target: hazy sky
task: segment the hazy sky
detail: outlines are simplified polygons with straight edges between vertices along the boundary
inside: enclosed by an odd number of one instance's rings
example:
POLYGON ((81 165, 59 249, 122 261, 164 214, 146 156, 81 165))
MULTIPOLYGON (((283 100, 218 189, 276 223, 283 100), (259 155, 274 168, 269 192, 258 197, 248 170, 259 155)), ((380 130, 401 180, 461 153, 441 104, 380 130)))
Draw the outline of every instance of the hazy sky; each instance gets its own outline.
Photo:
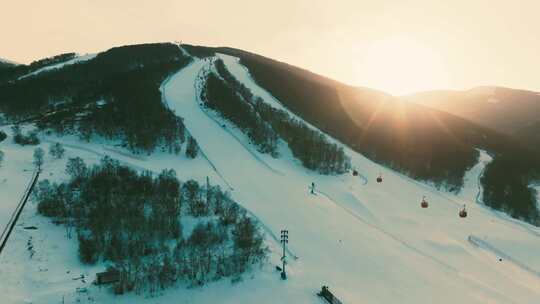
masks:
POLYGON ((505 1, 461 0, 337 1, 300 0, 278 1, 247 1, 159 0, 149 1, 127 0, 0 0, 0 57, 24 63, 40 58, 64 52, 74 51, 79 53, 96 52, 120 45, 147 42, 181 40, 189 43, 216 46, 230 46, 248 50, 297 65, 350 84, 380 89, 395 94, 434 89, 461 89, 481 85, 501 85, 540 91, 540 0, 505 1))

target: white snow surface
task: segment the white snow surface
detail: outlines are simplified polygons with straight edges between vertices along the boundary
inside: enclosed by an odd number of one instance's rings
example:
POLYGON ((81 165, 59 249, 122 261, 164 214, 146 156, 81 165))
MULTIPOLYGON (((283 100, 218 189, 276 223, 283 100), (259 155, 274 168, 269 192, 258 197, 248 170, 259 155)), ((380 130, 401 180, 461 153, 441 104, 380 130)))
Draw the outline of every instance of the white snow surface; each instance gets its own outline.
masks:
MULTIPOLYGON (((49 219, 37 215, 35 202, 29 202, 5 250, 0 257, 0 303, 62 303, 62 296, 66 303, 91 303, 126 303, 324 303, 315 294, 322 285, 328 285, 333 293, 346 303, 539 303, 540 293, 540 262, 540 230, 528 224, 513 220, 478 203, 479 177, 491 158, 482 150, 478 164, 466 174, 464 190, 458 195, 440 191, 378 165, 359 154, 345 147, 354 167, 369 180, 366 184, 359 178, 351 175, 323 176, 305 169, 292 156, 285 143, 280 144, 280 157, 276 159, 258 152, 241 132, 212 113, 201 108, 197 99, 198 77, 211 61, 194 58, 193 62, 163 83, 164 102, 182 118, 189 132, 197 139, 203 155, 194 160, 161 152, 140 156, 100 141, 83 142, 74 137, 43 136, 42 146, 47 150, 50 143, 58 141, 64 143, 67 155, 61 160, 47 159, 41 179, 65 179, 64 168, 67 157, 81 156, 89 163, 97 162, 102 155, 109 155, 137 169, 147 169, 157 172, 166 168, 174 168, 180 180, 193 178, 202 182, 208 175, 211 182, 230 189, 233 198, 261 221, 271 253, 268 264, 245 275, 241 282, 233 284, 225 279, 200 288, 188 289, 181 285, 166 290, 159 297, 149 298, 132 294, 116 297, 106 288, 100 289, 90 284, 95 272, 104 270, 105 265, 84 266, 77 259, 77 240, 67 240, 63 227, 52 224, 49 219), (289 229, 288 280, 282 281, 273 267, 278 264, 281 252, 276 237, 281 229, 289 229), (461 204, 467 204, 469 216, 464 219, 457 217, 461 204), (420 209, 420 199, 425 195, 431 205, 426 209, 420 209), (27 247, 30 238, 36 252, 31 259, 27 247), (317 195, 309 194, 308 187, 313 181, 316 185, 317 195), (76 287, 88 287, 88 293, 76 294, 76 287), (381 184, 374 182, 381 171, 384 179, 381 184), (36 225, 39 230, 24 230, 25 225, 36 225), (86 282, 72 279, 82 274, 87 277, 86 282)), ((31 176, 32 147, 18 147, 8 138, 0 146, 6 155, 0 174, 0 225, 6 223, 31 176)), ((255 83, 247 70, 233 57, 220 55, 233 75, 270 105, 284 109, 280 102, 255 83)), ((188 218, 184 225, 188 228, 193 225, 188 218)))
POLYGON ((18 80, 37 75, 45 71, 55 70, 56 69, 60 69, 65 66, 73 64, 90 60, 96 57, 97 53, 95 54, 89 54, 78 56, 69 60, 63 62, 50 65, 46 66, 34 71, 19 77, 18 80))

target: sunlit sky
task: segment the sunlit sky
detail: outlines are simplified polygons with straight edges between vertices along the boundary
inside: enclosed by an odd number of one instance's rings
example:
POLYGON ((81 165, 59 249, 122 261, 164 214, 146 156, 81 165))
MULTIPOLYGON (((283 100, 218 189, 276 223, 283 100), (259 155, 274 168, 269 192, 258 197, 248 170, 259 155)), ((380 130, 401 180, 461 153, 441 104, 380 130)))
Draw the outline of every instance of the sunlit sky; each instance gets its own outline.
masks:
POLYGON ((115 46, 135 43, 178 40, 189 43, 213 46, 229 46, 244 49, 296 65, 350 84, 378 89, 397 95, 426 90, 441 89, 465 89, 480 85, 498 85, 540 91, 540 0, 491 1, 475 0, 429 0, 329 1, 307 0, 272 1, 205 1, 155 0, 151 1, 121 0, 0 0, 0 57, 23 63, 64 52, 93 53, 115 46))

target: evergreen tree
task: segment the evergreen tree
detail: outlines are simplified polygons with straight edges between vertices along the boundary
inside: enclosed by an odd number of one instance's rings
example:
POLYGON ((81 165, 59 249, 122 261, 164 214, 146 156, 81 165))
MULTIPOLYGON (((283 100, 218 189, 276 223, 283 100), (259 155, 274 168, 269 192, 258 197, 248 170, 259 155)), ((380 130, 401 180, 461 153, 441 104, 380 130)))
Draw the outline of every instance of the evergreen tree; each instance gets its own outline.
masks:
POLYGON ((73 158, 70 158, 67 163, 65 172, 74 180, 82 177, 86 174, 87 170, 86 164, 84 162, 81 157, 77 157, 73 158))
POLYGON ((261 237, 255 221, 246 222, 247 213, 218 188, 208 183, 202 187, 194 179, 180 185, 173 170, 164 170, 155 178, 148 172, 138 172, 108 157, 104 157, 99 163, 87 169, 82 160, 75 158, 69 159, 66 171, 72 176, 70 181, 60 184, 52 184, 47 180, 40 182, 34 192, 40 214, 65 221, 67 230, 76 229, 79 241, 79 256, 82 262, 91 264, 100 259, 111 262, 120 272, 120 282, 115 285, 115 292, 120 293, 131 290, 155 293, 160 289, 171 286, 179 278, 198 285, 223 276, 238 275, 260 261, 265 253, 263 243, 257 241, 261 237), (199 217, 197 225, 190 235, 183 237, 180 222, 183 212, 199 217), (181 207, 181 201, 186 201, 188 208, 184 212, 181 207), (237 234, 236 248, 232 236, 237 234))
POLYGON ((92 264, 96 262, 98 257, 97 254, 97 245, 96 240, 91 237, 86 237, 81 234, 79 236, 79 255, 82 261, 87 264, 92 264))
POLYGON ((198 145, 195 139, 191 136, 188 137, 188 138, 186 150, 186 156, 193 159, 197 157, 198 151, 199 150, 198 145))
POLYGON ((64 156, 65 150, 62 145, 62 144, 57 142, 57 143, 54 144, 50 146, 49 153, 53 158, 60 159, 64 156))
POLYGON ((38 148, 35 149, 33 155, 33 163, 35 167, 39 170, 40 170, 42 165, 43 165, 45 152, 44 153, 43 149, 38 147, 38 148))

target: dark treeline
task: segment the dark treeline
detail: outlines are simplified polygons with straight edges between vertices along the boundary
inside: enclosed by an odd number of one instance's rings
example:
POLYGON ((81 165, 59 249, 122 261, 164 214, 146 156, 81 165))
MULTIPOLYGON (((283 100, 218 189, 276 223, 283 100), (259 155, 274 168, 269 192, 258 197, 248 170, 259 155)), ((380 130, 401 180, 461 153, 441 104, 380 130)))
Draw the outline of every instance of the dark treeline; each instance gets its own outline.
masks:
POLYGON ((268 153, 277 157, 277 136, 270 126, 263 120, 259 116, 250 103, 243 100, 241 96, 237 94, 234 88, 227 83, 214 73, 210 73, 207 77, 202 93, 202 99, 208 107, 220 112, 224 117, 232 122, 242 130, 246 134, 261 153, 268 153))
POLYGON ((464 173, 476 163, 478 153, 474 147, 482 148, 492 152, 494 156, 493 162, 489 164, 481 181, 484 191, 484 200, 487 205, 506 212, 512 216, 539 225, 539 213, 536 207, 535 190, 529 187, 531 183, 540 178, 539 157, 516 141, 508 137, 478 126, 455 116, 414 104, 400 102, 376 92, 343 86, 333 81, 297 68, 276 62, 258 56, 235 53, 248 68, 259 84, 268 90, 288 107, 298 114, 372 159, 418 179, 427 180, 451 190, 461 189, 464 173))
POLYGON ((31 70, 35 70, 46 66, 60 63, 65 62, 72 59, 76 57, 76 53, 70 52, 72 53, 65 53, 42 59, 31 62, 29 66, 31 70))
POLYGON ((481 179, 483 190, 483 200, 485 204, 499 210, 501 210, 518 219, 524 220, 537 226, 540 226, 540 211, 537 206, 537 192, 531 186, 540 182, 540 158, 537 151, 530 150, 515 143, 516 146, 501 147, 498 152, 493 155, 494 159, 487 167, 481 179))
POLYGON ((9 70, 15 67, 16 65, 17 64, 8 63, 10 62, 5 62, 0 59, 0 80, 2 76, 1 75, 7 70, 9 70))
POLYGON ((269 122, 273 128, 287 143, 294 156, 301 161, 303 166, 307 168, 323 174, 339 174, 347 172, 351 166, 349 157, 344 152, 343 148, 334 143, 329 142, 323 134, 310 128, 301 121, 292 117, 285 111, 272 107, 259 98, 254 100, 258 112, 265 121, 269 122))
POLYGON ((243 99, 251 104, 255 97, 252 93, 251 90, 244 85, 240 82, 229 72, 222 59, 218 59, 214 61, 214 65, 219 75, 224 79, 226 83, 234 89, 236 93, 240 95, 243 99))
POLYGON ((21 129, 17 124, 12 127, 13 141, 16 143, 23 146, 28 145, 36 145, 40 144, 40 141, 37 135, 38 134, 37 130, 35 130, 31 131, 26 134, 23 133, 21 129))
POLYGON ((100 164, 89 167, 79 158, 69 159, 66 170, 71 179, 66 183, 52 184, 47 180, 40 182, 35 193, 39 213, 64 223, 68 237, 75 236, 79 239, 79 258, 85 263, 94 263, 98 261, 107 261, 121 273, 121 280, 114 287, 115 292, 122 293, 129 291, 154 293, 179 282, 198 285, 225 277, 236 279, 244 272, 265 260, 267 250, 264 246, 263 239, 256 222, 218 186, 201 185, 192 179, 183 183, 178 181, 174 170, 165 170, 155 177, 149 172, 138 173, 105 156, 100 164), (181 219, 189 217, 191 231, 183 231, 181 219))
POLYGON ((437 185, 456 190, 462 186, 465 171, 474 165, 478 153, 470 146, 451 136, 441 124, 447 124, 450 129, 458 129, 460 133, 468 133, 464 128, 459 130, 461 122, 426 108, 397 102, 390 97, 380 93, 348 87, 318 75, 261 57, 242 53, 241 62, 248 67, 258 84, 267 90, 293 112, 322 130, 359 152, 378 162, 418 179, 432 181, 437 185))
POLYGON ((345 173, 350 167, 350 160, 338 145, 330 143, 323 134, 310 128, 300 121, 291 117, 286 111, 275 109, 256 96, 230 73, 222 60, 215 60, 215 67, 223 81, 216 76, 209 75, 207 91, 211 95, 215 95, 216 102, 221 102, 223 114, 228 111, 232 114, 239 113, 238 109, 231 109, 232 102, 220 99, 223 94, 214 93, 210 89, 212 89, 211 82, 221 81, 223 89, 227 86, 237 105, 246 109, 252 118, 251 120, 246 120, 247 113, 242 115, 236 119, 242 124, 246 124, 253 134, 259 135, 264 143, 269 142, 275 152, 278 135, 286 141, 294 156, 299 159, 306 168, 325 174, 345 173))
POLYGON ((494 155, 494 160, 487 167, 482 181, 485 203, 500 210, 504 210, 514 217, 539 225, 535 194, 530 185, 540 179, 540 157, 510 138, 452 115, 413 104, 402 103, 383 93, 363 88, 349 87, 314 73, 251 53, 231 48, 207 48, 206 53, 219 52, 239 57, 256 81, 296 114, 373 160, 420 180, 426 180, 456 192, 462 187, 464 173, 475 164, 478 154, 474 148, 479 147, 487 150, 494 155))
POLYGON ((0 130, 0 142, 4 141, 7 137, 7 135, 4 131, 0 130))
POLYGON ((38 126, 42 128, 49 128, 59 133, 76 132, 86 139, 94 134, 121 140, 124 146, 134 151, 151 151, 156 147, 161 145, 172 151, 178 152, 184 139, 184 127, 182 121, 171 112, 162 102, 159 86, 165 78, 189 63, 190 58, 184 57, 176 45, 170 44, 147 44, 114 48, 99 54, 93 60, 66 66, 60 70, 49 71, 14 82, 0 84, 0 108, 12 121, 21 120, 36 114, 48 113, 39 117, 38 126))
POLYGON ((296 115, 360 153, 379 163, 383 164, 417 179, 433 182, 436 186, 458 191, 462 186, 464 173, 475 164, 478 154, 471 143, 481 147, 487 146, 486 142, 498 140, 497 134, 455 116, 414 104, 405 104, 386 94, 365 88, 350 87, 320 75, 246 51, 224 47, 218 48, 191 46, 199 57, 213 56, 217 52, 239 57, 242 64, 246 66, 259 85, 267 90, 296 115))

